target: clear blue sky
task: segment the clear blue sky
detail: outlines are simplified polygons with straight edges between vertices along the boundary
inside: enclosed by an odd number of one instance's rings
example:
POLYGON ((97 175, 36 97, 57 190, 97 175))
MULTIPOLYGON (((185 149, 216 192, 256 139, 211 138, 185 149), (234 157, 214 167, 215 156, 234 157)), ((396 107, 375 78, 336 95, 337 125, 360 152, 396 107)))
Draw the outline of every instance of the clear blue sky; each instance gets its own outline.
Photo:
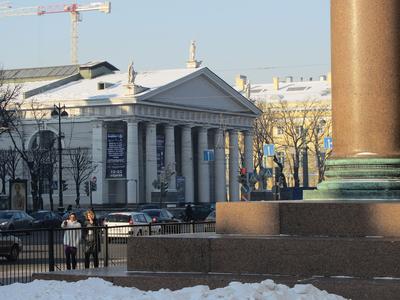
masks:
MULTIPOLYGON (((272 76, 316 77, 330 71, 330 39, 329 0, 250 0, 246 1, 228 0, 112 0, 112 12, 108 15, 97 12, 83 13, 83 21, 79 25, 79 59, 81 63, 94 60, 107 60, 124 71, 133 58, 137 70, 148 70, 185 67, 185 63, 188 58, 190 40, 197 40, 197 58, 231 84, 234 80, 235 75, 239 73, 247 75, 252 83, 271 82, 272 76), (271 69, 256 69, 263 67, 278 67, 271 69)), ((70 17, 67 13, 53 15, 0 18, 1 45, 0 50, 0 63, 5 69, 70 64, 70 17)), ((52 1, 46 0, 9 0, 17 7, 44 5, 63 2, 63 0, 52 1)), ((99 0, 79 0, 78 3, 98 2, 99 0)))

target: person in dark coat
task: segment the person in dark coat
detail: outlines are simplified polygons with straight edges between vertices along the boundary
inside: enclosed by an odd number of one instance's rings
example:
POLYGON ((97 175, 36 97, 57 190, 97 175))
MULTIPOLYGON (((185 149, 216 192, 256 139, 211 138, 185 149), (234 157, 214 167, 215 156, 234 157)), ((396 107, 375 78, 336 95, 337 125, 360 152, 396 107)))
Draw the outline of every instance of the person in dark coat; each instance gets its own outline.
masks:
POLYGON ((185 221, 188 222, 192 221, 193 219, 193 210, 190 204, 189 203, 186 207, 185 212, 185 221))
POLYGON ((95 227, 99 226, 95 214, 93 210, 88 210, 85 214, 86 219, 85 223, 84 248, 85 264, 85 268, 89 268, 90 264, 90 256, 94 257, 93 258, 93 264, 96 269, 99 265, 99 260, 98 255, 100 251, 100 229, 95 227))

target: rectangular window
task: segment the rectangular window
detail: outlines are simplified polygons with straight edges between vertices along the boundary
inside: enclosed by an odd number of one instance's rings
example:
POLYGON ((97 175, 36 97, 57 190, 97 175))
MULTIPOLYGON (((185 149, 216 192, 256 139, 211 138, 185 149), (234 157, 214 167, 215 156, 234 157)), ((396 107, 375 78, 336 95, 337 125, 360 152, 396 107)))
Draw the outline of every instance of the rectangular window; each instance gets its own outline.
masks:
POLYGON ((296 134, 301 135, 303 132, 303 127, 301 126, 296 126, 295 129, 296 134))
POLYGON ((284 133, 284 128, 282 126, 278 126, 277 129, 277 135, 283 135, 284 133))

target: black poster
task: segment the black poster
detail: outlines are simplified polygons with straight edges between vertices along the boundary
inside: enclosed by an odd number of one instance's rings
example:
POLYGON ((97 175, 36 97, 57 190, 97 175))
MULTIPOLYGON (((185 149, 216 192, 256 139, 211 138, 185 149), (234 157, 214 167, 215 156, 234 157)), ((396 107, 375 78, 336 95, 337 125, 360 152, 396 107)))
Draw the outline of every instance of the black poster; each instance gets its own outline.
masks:
POLYGON ((106 170, 106 178, 126 178, 126 135, 124 131, 115 132, 109 131, 107 134, 107 147, 106 170))
POLYGON ((162 135, 157 135, 156 141, 157 157, 157 168, 158 172, 159 172, 164 169, 165 165, 165 137, 162 135))

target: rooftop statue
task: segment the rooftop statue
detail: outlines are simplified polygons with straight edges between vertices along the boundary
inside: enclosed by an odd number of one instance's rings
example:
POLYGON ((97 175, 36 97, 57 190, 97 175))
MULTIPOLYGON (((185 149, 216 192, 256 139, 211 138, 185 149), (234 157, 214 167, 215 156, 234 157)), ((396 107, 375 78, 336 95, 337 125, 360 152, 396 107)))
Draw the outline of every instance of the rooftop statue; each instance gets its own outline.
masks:
POLYGON ((135 84, 135 81, 136 73, 133 66, 133 60, 128 67, 128 84, 135 84))

